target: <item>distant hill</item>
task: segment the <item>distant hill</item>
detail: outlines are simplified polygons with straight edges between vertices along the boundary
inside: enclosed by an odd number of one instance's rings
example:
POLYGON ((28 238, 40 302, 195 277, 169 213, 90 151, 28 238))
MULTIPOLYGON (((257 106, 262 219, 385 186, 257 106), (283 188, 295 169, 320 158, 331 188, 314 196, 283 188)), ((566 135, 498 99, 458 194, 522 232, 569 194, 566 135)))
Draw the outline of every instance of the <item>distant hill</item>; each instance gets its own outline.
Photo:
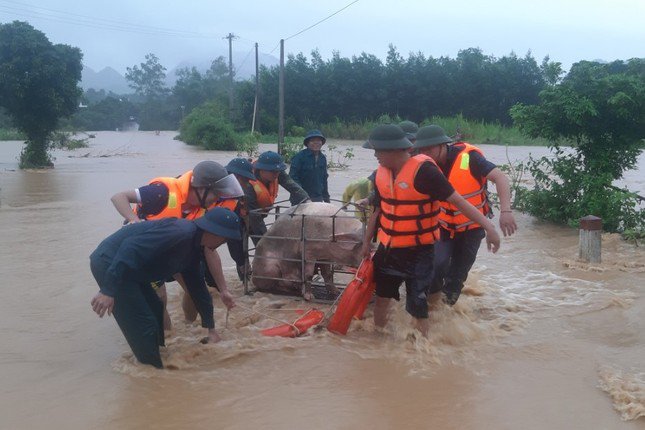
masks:
POLYGON ((85 90, 92 88, 96 90, 102 89, 106 91, 111 91, 118 94, 132 93, 132 89, 129 87, 125 77, 111 67, 106 67, 98 72, 84 65, 82 73, 81 87, 85 90))
MULTIPOLYGON (((100 90, 111 91, 117 94, 126 94, 134 92, 129 86, 125 77, 111 67, 106 67, 98 72, 87 66, 83 67, 81 86, 84 90, 92 88, 96 90, 100 90)), ((235 80, 242 80, 251 78, 255 73, 255 60, 253 52, 249 53, 234 52, 233 55, 236 72, 235 80)), ((196 67, 199 72, 203 73, 210 68, 212 60, 193 59, 180 62, 178 65, 172 68, 168 67, 166 80, 166 84, 171 87, 175 84, 177 77, 177 72, 181 69, 187 67, 196 67)), ((260 53, 259 58, 260 64, 269 67, 277 65, 279 61, 277 58, 271 55, 260 53)))

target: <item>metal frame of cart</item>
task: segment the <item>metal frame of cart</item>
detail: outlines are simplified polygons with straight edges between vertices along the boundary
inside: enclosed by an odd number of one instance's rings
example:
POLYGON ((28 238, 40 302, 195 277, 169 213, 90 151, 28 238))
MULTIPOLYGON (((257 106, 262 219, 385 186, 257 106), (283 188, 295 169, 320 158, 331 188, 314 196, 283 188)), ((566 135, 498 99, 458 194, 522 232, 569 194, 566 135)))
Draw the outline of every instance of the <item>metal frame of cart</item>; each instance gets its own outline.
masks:
MULTIPOLYGON (((321 287, 325 288, 325 283, 314 280, 305 280, 305 264, 312 263, 319 265, 330 265, 334 286, 341 290, 346 286, 335 281, 336 273, 354 274, 353 272, 340 268, 341 263, 334 261, 309 261, 305 259, 307 244, 313 242, 323 242, 332 243, 337 242, 336 237, 336 220, 340 218, 356 218, 357 214, 365 215, 365 210, 351 203, 339 207, 336 213, 332 215, 310 215, 285 213, 286 209, 296 211, 300 204, 293 206, 281 205, 289 200, 277 202, 269 208, 252 210, 245 217, 245 221, 248 227, 248 219, 251 215, 273 217, 273 222, 266 223, 268 231, 278 217, 285 216, 297 217, 301 219, 299 237, 273 236, 268 236, 269 232, 263 236, 279 240, 297 240, 301 242, 301 259, 266 257, 255 255, 255 246, 249 249, 249 239, 264 237, 257 235, 251 235, 247 227, 243 240, 244 254, 254 258, 296 262, 301 263, 301 275, 300 279, 279 278, 256 276, 256 278, 296 283, 300 284, 301 289, 307 284, 311 285, 315 301, 332 301, 337 297, 329 297, 319 298, 321 287), (306 218, 332 218, 332 239, 318 239, 305 237, 306 218), (319 292, 318 297, 315 292, 319 292)), ((247 258, 244 268, 244 294, 251 294, 249 286, 249 261, 247 258)), ((361 242, 353 241, 342 241, 344 242, 356 244, 361 242)), ((332 202, 343 203, 332 198, 332 202)), ((363 223, 363 234, 365 231, 366 225, 363 223)))

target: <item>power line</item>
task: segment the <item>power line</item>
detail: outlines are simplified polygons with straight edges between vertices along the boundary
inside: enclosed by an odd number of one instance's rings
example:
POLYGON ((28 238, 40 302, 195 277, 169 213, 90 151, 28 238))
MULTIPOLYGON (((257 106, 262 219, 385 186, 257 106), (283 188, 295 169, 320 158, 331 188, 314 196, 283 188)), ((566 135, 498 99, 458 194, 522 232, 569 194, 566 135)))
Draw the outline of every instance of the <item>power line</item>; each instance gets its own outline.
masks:
POLYGON ((255 45, 247 54, 242 62, 237 68, 238 71, 242 69, 243 66, 246 62, 250 56, 250 54, 254 51, 255 47, 255 45))
POLYGON ((94 28, 153 35, 161 35, 194 38, 215 38, 218 36, 189 31, 171 29, 108 19, 100 18, 36 6, 10 0, 0 0, 0 10, 16 15, 28 17, 94 28), (13 5, 24 6, 18 7, 13 5))
POLYGON ((284 39, 285 41, 295 37, 316 26, 336 15, 344 10, 348 8, 352 5, 358 2, 360 0, 355 0, 328 16, 323 19, 304 29, 284 39))
MULTIPOLYGON (((360 0, 355 0, 328 16, 298 32, 284 39, 285 41, 295 37, 311 29, 341 12, 360 0)), ((274 48, 268 53, 271 54, 279 47, 280 43, 279 41, 274 48)))

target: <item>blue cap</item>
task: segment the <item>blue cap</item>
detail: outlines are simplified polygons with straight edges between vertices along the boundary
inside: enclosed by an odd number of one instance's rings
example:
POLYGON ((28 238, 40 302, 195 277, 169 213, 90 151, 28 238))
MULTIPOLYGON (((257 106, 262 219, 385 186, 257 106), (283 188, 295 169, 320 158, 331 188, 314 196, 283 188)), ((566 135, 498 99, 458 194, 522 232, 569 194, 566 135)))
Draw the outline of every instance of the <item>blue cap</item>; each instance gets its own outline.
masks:
POLYGON ((234 212, 226 208, 220 207, 216 207, 211 209, 203 216, 194 221, 199 228, 211 234, 229 239, 240 240, 241 238, 240 227, 240 219, 234 212))
POLYGON ((284 171, 287 167, 282 156, 275 152, 271 151, 266 151, 260 155, 254 164, 254 168, 259 170, 274 171, 284 171))
POLYGON ((240 157, 231 160, 226 166, 226 170, 231 174, 236 174, 242 176, 251 180, 255 180, 256 178, 253 172, 253 166, 251 162, 245 158, 240 157))
POLYGON ((308 142, 309 139, 316 137, 318 137, 322 139, 322 143, 325 144, 326 140, 326 139, 320 130, 315 129, 313 130, 308 131, 302 143, 306 146, 308 142))

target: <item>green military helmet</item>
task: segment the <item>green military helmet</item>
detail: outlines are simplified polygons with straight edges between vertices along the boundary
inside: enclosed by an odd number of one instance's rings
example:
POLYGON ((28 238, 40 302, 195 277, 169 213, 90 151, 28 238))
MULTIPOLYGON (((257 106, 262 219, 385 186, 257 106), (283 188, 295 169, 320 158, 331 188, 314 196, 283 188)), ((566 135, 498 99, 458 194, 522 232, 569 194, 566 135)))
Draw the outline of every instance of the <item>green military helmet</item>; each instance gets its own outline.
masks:
POLYGON ((418 125, 412 121, 406 120, 404 121, 403 121, 398 124, 401 129, 406 133, 406 137, 411 140, 416 138, 416 135, 419 129, 418 125))
POLYGON ((406 138, 406 134, 398 125, 390 124, 376 126, 371 132, 367 141, 363 144, 363 148, 378 150, 385 150, 408 149, 412 147, 412 143, 406 138))
POLYGON ((448 144, 453 142, 451 138, 447 136, 444 130, 440 126, 436 125, 430 125, 422 127, 418 130, 416 137, 416 141, 413 148, 417 149, 439 145, 444 144, 448 144))

